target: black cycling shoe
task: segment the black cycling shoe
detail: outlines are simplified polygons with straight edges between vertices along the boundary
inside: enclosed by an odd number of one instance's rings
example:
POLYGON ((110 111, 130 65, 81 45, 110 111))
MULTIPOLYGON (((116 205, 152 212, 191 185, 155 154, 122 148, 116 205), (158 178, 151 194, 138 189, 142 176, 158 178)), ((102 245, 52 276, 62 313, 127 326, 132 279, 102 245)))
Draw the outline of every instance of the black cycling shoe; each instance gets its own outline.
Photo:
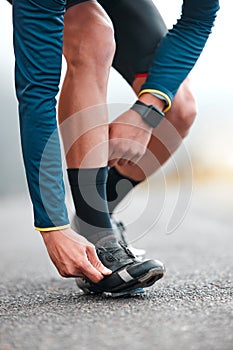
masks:
MULTIPOLYGON (((129 243, 127 239, 126 230, 124 224, 120 221, 118 221, 111 217, 111 220, 113 232, 116 238, 116 240, 120 242, 120 241, 124 243, 138 259, 143 260, 145 257, 146 250, 140 249, 134 247, 130 244, 129 243)), ((72 229, 74 229, 74 231, 79 232, 77 215, 74 215, 71 225, 72 229)))
POLYGON ((107 267, 112 270, 112 274, 103 278, 100 282, 96 283, 91 282, 89 279, 83 278, 77 278, 76 281, 77 285, 86 293, 119 293, 128 294, 131 292, 135 292, 139 288, 140 293, 142 288, 148 287, 152 285, 164 275, 165 269, 164 265, 160 261, 154 260, 148 260, 140 261, 133 255, 129 248, 124 245, 123 243, 119 244, 109 242, 105 247, 100 247, 96 248, 97 253, 102 263, 107 267))

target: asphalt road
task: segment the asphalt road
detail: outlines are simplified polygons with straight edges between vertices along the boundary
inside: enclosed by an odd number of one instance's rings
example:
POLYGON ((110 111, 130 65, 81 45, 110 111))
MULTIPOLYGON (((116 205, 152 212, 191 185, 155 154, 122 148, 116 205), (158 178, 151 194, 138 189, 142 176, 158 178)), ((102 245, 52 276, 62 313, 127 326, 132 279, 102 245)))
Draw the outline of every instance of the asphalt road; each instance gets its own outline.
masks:
MULTIPOLYGON (((0 289, 0 350, 18 349, 23 350, 97 349, 167 350, 233 350, 233 229, 233 190, 232 185, 220 185, 212 184, 195 188, 191 205, 185 219, 175 232, 169 235, 164 234, 166 219, 166 212, 158 221, 135 245, 146 248, 149 257, 158 258, 165 262, 167 270, 166 276, 142 295, 136 298, 113 299, 108 297, 96 297, 83 295, 77 288, 73 280, 60 278, 49 260, 41 239, 40 235, 32 230, 31 225, 32 216, 29 200, 24 198, 6 198, 1 200, 1 226, 0 267, 1 284, 0 289)), ((141 213, 140 208, 145 196, 142 191, 138 191, 133 199, 133 204, 126 213, 118 214, 127 221, 130 238, 135 237, 135 233, 142 232, 149 226, 155 212, 160 205, 159 189, 153 191, 155 206, 141 213)), ((175 197, 173 189, 168 190, 168 202, 172 202, 175 197)))

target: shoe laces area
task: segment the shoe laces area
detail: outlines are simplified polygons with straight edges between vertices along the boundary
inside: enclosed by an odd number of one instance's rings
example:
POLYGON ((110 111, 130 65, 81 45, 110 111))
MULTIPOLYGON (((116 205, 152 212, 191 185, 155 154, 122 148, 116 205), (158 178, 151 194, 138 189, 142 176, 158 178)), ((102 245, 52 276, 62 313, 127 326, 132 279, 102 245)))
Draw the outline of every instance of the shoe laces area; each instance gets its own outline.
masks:
POLYGON ((126 243, 121 241, 119 243, 124 250, 127 255, 131 258, 136 258, 134 254, 132 252, 127 245, 128 244, 124 244, 126 243))
POLYGON ((131 258, 132 259, 136 258, 135 257, 135 256, 131 251, 124 243, 120 241, 119 244, 120 246, 111 247, 107 248, 103 247, 99 247, 96 249, 98 254, 103 256, 109 261, 119 261, 131 258))
POLYGON ((124 245, 128 245, 128 243, 126 235, 126 229, 124 223, 121 221, 116 221, 115 219, 115 224, 120 233, 121 238, 122 242, 124 245))

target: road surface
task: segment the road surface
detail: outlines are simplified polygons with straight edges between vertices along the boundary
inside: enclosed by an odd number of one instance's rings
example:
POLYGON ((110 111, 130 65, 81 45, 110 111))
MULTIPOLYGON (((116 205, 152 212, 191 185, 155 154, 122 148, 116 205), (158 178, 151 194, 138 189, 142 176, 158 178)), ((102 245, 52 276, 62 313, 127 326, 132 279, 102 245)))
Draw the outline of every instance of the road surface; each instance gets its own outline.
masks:
MULTIPOLYGON (((135 246, 147 248, 148 256, 160 259, 165 263, 167 270, 166 277, 146 291, 145 295, 135 298, 113 299, 106 297, 96 297, 83 295, 77 288, 73 279, 60 278, 48 257, 39 234, 31 228, 32 217, 30 204, 27 197, 5 198, 0 201, 1 211, 1 219, 0 272, 1 276, 0 297, 0 350, 18 349, 23 350, 71 350, 75 349, 116 350, 120 349, 145 350, 203 350, 233 350, 233 195, 232 185, 207 184, 194 188, 192 201, 188 212, 182 224, 171 235, 165 234, 166 215, 162 215, 149 232, 135 242, 135 246)), ((159 189, 153 191, 154 207, 139 212, 145 196, 143 190, 138 190, 125 214, 117 214, 126 220, 131 239, 148 228, 161 201, 159 189)), ((168 189, 167 201, 173 202, 175 193, 168 189)))

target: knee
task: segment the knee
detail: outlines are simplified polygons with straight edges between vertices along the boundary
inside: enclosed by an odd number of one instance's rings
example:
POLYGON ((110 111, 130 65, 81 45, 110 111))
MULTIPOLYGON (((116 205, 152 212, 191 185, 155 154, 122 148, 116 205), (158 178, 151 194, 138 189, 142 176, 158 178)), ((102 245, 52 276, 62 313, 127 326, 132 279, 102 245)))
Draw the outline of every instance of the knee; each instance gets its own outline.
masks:
POLYGON ((175 127, 179 133, 183 138, 187 135, 194 121, 197 114, 197 107, 195 98, 192 92, 188 82, 182 84, 175 97, 171 108, 167 115, 171 122, 175 127))
POLYGON ((96 73, 101 74, 105 71, 109 69, 112 64, 113 57, 115 52, 115 46, 114 33, 112 25, 108 22, 94 19, 88 28, 88 24, 87 22, 85 29, 81 30, 77 35, 73 33, 71 38, 65 34, 64 37, 63 53, 66 59, 67 63, 69 69, 76 69, 82 67, 87 67, 90 73, 96 73))

